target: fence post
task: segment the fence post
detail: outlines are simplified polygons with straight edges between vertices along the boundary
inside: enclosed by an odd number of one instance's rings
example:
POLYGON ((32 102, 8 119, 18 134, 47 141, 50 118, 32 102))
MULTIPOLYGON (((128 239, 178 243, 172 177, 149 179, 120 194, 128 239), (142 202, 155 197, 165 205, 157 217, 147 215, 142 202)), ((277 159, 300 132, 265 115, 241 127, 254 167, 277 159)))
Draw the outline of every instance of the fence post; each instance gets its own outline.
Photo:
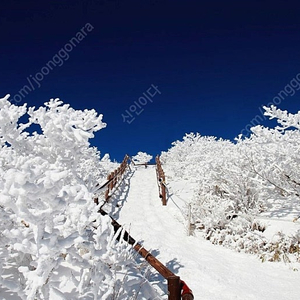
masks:
MULTIPOLYGON (((109 197, 110 190, 112 189, 112 183, 110 182, 107 187, 105 194, 105 200, 108 201, 109 197)), ((107 177, 108 182, 111 178, 112 178, 110 173, 107 177)))
POLYGON ((113 179, 114 177, 113 182, 113 188, 115 188, 117 181, 117 170, 115 170, 113 174, 113 179))
POLYGON ((163 169, 162 169, 160 160, 158 154, 156 157, 156 166, 157 176, 159 181, 160 187, 160 197, 162 200, 162 204, 165 206, 167 204, 166 193, 165 179, 165 175, 163 169))
POLYGON ((161 185, 162 197, 162 203, 164 206, 167 205, 166 194, 165 180, 165 176, 163 174, 162 179, 161 185))
POLYGON ((181 298, 180 278, 179 276, 178 276, 171 276, 167 278, 168 282, 168 300, 180 300, 181 298))
POLYGON ((113 178, 113 173, 114 172, 110 173, 108 179, 109 177, 110 182, 108 186, 109 193, 113 188, 113 183, 112 176, 113 178))

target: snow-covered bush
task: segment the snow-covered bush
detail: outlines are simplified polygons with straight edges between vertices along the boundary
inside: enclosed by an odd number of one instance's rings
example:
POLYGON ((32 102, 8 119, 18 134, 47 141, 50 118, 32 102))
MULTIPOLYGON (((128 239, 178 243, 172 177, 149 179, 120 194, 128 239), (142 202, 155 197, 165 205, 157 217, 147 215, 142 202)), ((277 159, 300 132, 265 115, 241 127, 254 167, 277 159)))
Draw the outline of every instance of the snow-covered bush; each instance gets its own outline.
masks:
POLYGON ((206 238, 217 244, 222 244, 238 250, 253 253, 271 253, 268 259, 273 260, 277 248, 284 249, 280 253, 284 256, 288 252, 295 255, 299 261, 299 251, 289 252, 288 249, 292 248, 299 249, 299 241, 297 233, 290 237, 284 234, 278 247, 273 247, 278 241, 274 242, 265 237, 263 233, 265 226, 254 218, 261 213, 267 213, 276 207, 279 216, 288 212, 294 213, 293 217, 300 214, 300 177, 299 173, 300 159, 300 150, 299 146, 300 136, 300 113, 294 115, 283 112, 273 107, 265 108, 267 117, 276 118, 281 126, 271 129, 258 126, 252 128, 252 135, 248 138, 243 139, 239 136, 235 143, 212 137, 203 137, 198 134, 191 133, 186 135, 183 140, 174 142, 171 149, 162 153, 161 157, 167 177, 179 178, 189 181, 194 180, 197 184, 191 205, 195 227, 201 229, 206 238), (294 244, 289 247, 282 246, 293 240, 294 244))
POLYGON ((173 142, 173 147, 169 151, 162 154, 161 160, 176 177, 180 177, 187 180, 195 180, 198 184, 198 189, 195 196, 194 206, 194 216, 196 216, 210 228, 222 228, 234 217, 239 213, 247 211, 255 206, 255 198, 251 189, 253 185, 249 179, 249 171, 245 173, 245 163, 241 158, 240 152, 236 145, 229 141, 210 137, 203 137, 198 134, 191 133, 186 135, 182 141, 173 142))
POLYGON ((77 172, 81 178, 91 189, 96 188, 95 183, 101 183, 107 179, 107 175, 114 170, 119 166, 119 164, 110 160, 109 154, 105 154, 101 159, 99 150, 95 147, 91 147, 87 149, 87 156, 81 157, 77 168, 77 172))
POLYGON ((154 157, 144 152, 139 152, 134 156, 132 158, 133 162, 137 164, 146 164, 151 161, 151 159, 154 157))
POLYGON ((99 178, 107 176, 101 172, 112 167, 107 156, 99 163, 99 153, 94 149, 89 147, 89 139, 93 137, 95 132, 107 126, 102 121, 102 115, 98 115, 94 110, 75 110, 58 99, 52 99, 41 108, 11 105, 7 96, 0 100, 0 254, 0 289, 6 289, 25 299, 110 299, 117 293, 123 300, 135 291, 128 288, 131 284, 128 276, 118 277, 118 272, 124 272, 130 275, 134 268, 133 260, 123 244, 116 244, 109 217, 104 217, 97 213, 98 208, 92 200, 94 188, 99 178), (31 132, 30 127, 33 124, 40 127, 40 132, 31 132), (20 123, 20 118, 25 119, 27 113, 29 117, 27 124, 20 123), (91 174, 96 168, 98 173, 91 174))

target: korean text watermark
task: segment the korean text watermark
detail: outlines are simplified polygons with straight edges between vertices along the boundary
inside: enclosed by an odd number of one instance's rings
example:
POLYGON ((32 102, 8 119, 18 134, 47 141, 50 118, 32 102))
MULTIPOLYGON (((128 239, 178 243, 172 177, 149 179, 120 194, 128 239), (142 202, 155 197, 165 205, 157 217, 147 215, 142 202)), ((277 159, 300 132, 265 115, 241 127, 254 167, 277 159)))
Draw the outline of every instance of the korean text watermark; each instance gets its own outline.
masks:
MULTIPOLYGON (((300 73, 298 73, 281 91, 273 98, 271 102, 264 106, 270 107, 272 105, 278 106, 286 98, 290 96, 294 96, 296 93, 296 91, 300 90, 300 73)), ((267 118, 264 114, 263 106, 259 107, 259 112, 244 128, 241 132, 242 135, 245 136, 249 135, 251 132, 251 128, 258 125, 262 122, 266 120, 267 118)))
POLYGON ((152 84, 151 83, 151 87, 147 89, 147 91, 143 93, 143 96, 139 97, 138 100, 134 101, 134 103, 129 106, 129 109, 125 110, 126 114, 122 113, 123 122, 128 122, 126 123, 131 124, 135 119, 136 118, 132 115, 134 114, 138 116, 139 115, 145 110, 141 107, 145 106, 148 102, 149 100, 152 104, 153 102, 152 98, 158 93, 161 94, 161 91, 159 91, 158 87, 152 84))

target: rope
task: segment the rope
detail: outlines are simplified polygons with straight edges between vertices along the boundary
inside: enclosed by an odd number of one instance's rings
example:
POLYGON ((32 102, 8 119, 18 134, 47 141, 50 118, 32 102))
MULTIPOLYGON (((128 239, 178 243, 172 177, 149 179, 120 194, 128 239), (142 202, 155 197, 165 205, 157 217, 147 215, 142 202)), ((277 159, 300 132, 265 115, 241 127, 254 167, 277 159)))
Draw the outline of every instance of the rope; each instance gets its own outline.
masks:
MULTIPOLYGON (((186 201, 177 194, 172 190, 171 191, 172 195, 176 196, 178 198, 187 205, 190 203, 186 201)), ((170 188, 167 188, 168 195, 170 195, 170 191, 169 193, 170 188)))

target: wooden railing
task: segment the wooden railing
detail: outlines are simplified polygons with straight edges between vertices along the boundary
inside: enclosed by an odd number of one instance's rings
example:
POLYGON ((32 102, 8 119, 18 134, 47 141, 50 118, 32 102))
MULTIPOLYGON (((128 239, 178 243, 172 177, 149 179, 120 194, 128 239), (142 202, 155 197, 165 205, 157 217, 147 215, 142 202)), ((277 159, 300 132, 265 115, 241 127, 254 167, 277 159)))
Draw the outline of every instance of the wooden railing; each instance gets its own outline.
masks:
MULTIPOLYGON (((114 228, 115 235, 119 232, 117 240, 122 236, 125 241, 132 245, 135 250, 155 269, 167 280, 168 284, 168 300, 193 300, 194 298, 192 291, 189 288, 184 281, 181 280, 179 276, 177 276, 172 272, 157 259, 130 235, 127 231, 122 228, 122 235, 120 232, 121 225, 114 219, 110 216, 112 221, 111 223, 114 228)), ((117 187, 124 178, 125 171, 129 167, 128 160, 131 158, 126 154, 120 166, 114 171, 110 173, 107 177, 107 182, 97 188, 100 189, 107 187, 105 194, 105 202, 108 202, 117 187)), ((156 165, 157 177, 160 183, 160 194, 164 205, 166 205, 166 197, 165 176, 160 163, 159 157, 157 155, 156 160, 156 165)), ((97 211, 103 215, 108 215, 108 213, 103 210, 103 206, 97 211)), ((94 202, 98 205, 98 198, 94 198, 94 202)))
POLYGON ((127 155, 126 154, 122 162, 118 168, 112 172, 107 176, 107 179, 109 183, 107 186, 107 189, 105 193, 105 200, 108 201, 112 194, 113 194, 114 190, 121 181, 128 165, 128 162, 129 156, 127 155))
MULTIPOLYGON (((179 276, 177 276, 172 272, 156 258, 147 250, 139 243, 137 243, 135 239, 125 230, 122 227, 116 220, 111 217, 113 227, 116 234, 118 233, 117 240, 120 240, 121 237, 128 243, 133 246, 136 252, 137 252, 155 269, 167 280, 168 284, 168 300, 193 300, 194 298, 193 294, 190 288, 186 284, 185 282, 181 280, 179 276)), ((100 208, 100 212, 103 216, 108 214, 100 208)))
POLYGON ((159 187, 159 197, 161 198, 162 202, 163 205, 167 205, 166 187, 165 179, 165 175, 163 170, 161 164, 159 156, 156 156, 156 171, 159 187))
MULTIPOLYGON (((115 191, 117 187, 121 182, 124 176, 126 170, 129 166, 128 162, 129 156, 127 155, 126 154, 122 162, 119 167, 110 173, 107 177, 107 181, 103 184, 102 185, 98 184, 97 183, 95 191, 96 195, 100 190, 106 188, 105 194, 104 199, 105 197, 105 201, 104 206, 106 202, 108 202, 110 198, 115 191)), ((94 197, 94 202, 99 205, 98 197, 94 197)))

